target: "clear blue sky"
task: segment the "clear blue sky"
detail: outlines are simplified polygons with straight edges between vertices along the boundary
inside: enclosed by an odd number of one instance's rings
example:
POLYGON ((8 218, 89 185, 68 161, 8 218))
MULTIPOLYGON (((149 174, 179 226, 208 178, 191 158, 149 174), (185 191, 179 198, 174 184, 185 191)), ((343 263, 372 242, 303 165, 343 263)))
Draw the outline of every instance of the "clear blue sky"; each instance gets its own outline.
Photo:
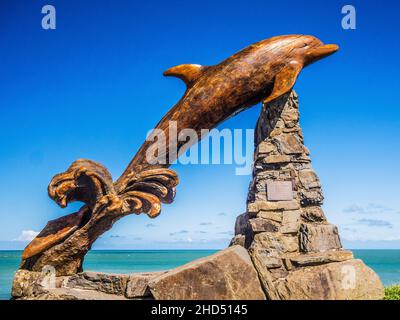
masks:
MULTIPOLYGON (((163 78, 162 72, 172 66, 183 63, 215 64, 251 43, 276 35, 297 33, 312 34, 327 43, 337 43, 342 48, 338 53, 305 69, 301 74, 295 88, 300 98, 301 122, 315 168, 322 181, 326 198, 324 209, 330 221, 338 225, 347 247, 400 247, 400 172, 398 165, 400 154, 399 61, 400 39, 398 35, 400 6, 397 1, 178 1, 53 1, 29 1, 1 0, 0 5, 0 25, 2 42, 0 53, 0 178, 0 248, 22 248, 32 231, 40 231, 47 221, 76 210, 78 203, 63 210, 48 198, 46 188, 53 175, 66 169, 74 159, 87 158, 102 162, 116 179, 144 140, 147 132, 184 93, 184 85, 179 80, 163 78), (341 6, 351 3, 357 9, 357 30, 343 30, 341 26, 341 6), (46 4, 55 5, 57 12, 57 30, 41 29, 41 7, 46 4)), ((152 221, 144 215, 124 218, 97 242, 95 248, 220 248, 228 245, 236 215, 243 213, 250 176, 235 176, 234 165, 175 165, 181 179, 175 203, 163 206, 162 215, 152 221)), ((222 124, 220 128, 254 128, 260 109, 259 105, 222 124)))

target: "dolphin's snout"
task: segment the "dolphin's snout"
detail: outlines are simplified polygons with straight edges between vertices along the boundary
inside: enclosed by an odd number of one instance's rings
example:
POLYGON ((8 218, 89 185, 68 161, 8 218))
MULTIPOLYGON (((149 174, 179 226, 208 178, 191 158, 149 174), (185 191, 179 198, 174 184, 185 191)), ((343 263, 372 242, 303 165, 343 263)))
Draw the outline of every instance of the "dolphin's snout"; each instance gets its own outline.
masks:
POLYGON ((339 50, 339 46, 335 44, 323 44, 321 45, 313 48, 308 51, 305 55, 305 64, 308 64, 307 65, 319 60, 332 54, 339 50))
POLYGON ((332 54, 337 51, 339 50, 339 46, 335 44, 326 44, 321 46, 317 48, 316 47, 318 53, 324 57, 328 55, 332 54))

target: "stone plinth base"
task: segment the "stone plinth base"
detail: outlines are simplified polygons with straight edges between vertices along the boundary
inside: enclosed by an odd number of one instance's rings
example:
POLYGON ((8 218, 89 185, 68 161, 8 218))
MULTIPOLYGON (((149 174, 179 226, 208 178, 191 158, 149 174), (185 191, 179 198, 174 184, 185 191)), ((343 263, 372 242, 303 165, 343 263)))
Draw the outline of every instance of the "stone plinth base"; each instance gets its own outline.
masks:
POLYGON ((238 217, 235 226, 235 236, 230 243, 242 245, 248 249, 262 282, 265 293, 269 299, 382 299, 384 294, 384 288, 378 276, 360 260, 354 260, 351 251, 343 251, 337 227, 328 222, 321 207, 324 199, 319 178, 312 168, 308 149, 304 146, 302 131, 299 124, 298 97, 292 92, 269 105, 264 105, 258 122, 255 138, 256 149, 253 176, 248 195, 247 211, 238 217))

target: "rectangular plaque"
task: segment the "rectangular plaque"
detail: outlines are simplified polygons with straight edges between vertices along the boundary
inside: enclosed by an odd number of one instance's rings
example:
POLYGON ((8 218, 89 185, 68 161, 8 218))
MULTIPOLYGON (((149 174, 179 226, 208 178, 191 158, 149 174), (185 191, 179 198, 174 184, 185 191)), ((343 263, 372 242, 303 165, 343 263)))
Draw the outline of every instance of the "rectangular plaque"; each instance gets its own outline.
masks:
POLYGON ((270 201, 286 201, 293 200, 293 186, 292 181, 267 181, 267 199, 270 201))

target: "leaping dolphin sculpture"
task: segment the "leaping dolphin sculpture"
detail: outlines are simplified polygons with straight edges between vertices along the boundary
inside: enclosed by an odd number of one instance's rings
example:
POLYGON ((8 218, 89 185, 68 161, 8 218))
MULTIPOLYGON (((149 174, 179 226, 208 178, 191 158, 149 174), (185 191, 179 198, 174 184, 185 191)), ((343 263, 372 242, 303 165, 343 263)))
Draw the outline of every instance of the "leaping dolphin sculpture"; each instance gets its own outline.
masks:
MULTIPOLYGON (((184 95, 180 100, 163 118, 155 128, 163 130, 167 138, 171 121, 176 121, 178 132, 186 128, 195 129, 200 136, 200 129, 210 129, 243 110, 260 102, 268 103, 288 92, 292 89, 302 68, 337 51, 339 46, 331 44, 325 45, 318 39, 312 36, 298 35, 288 35, 275 37, 255 43, 214 66, 203 66, 196 64, 184 64, 173 67, 164 72, 164 76, 171 76, 180 78, 186 83, 187 89, 184 95)), ((153 141, 146 141, 141 147, 129 165, 125 172, 117 182, 117 185, 123 185, 125 176, 131 172, 138 172, 150 165, 145 161, 146 152, 153 141)), ((176 154, 171 155, 167 146, 167 156, 172 164, 176 159, 176 154)), ((180 154, 183 150, 179 150, 183 143, 177 147, 180 154)))
MULTIPOLYGON (((115 221, 128 214, 145 212, 151 217, 157 216, 161 209, 161 202, 169 203, 173 200, 178 179, 176 173, 168 168, 183 150, 189 146, 183 142, 178 142, 176 151, 170 150, 167 144, 165 152, 169 163, 149 163, 146 159, 146 154, 152 144, 152 141, 145 141, 119 179, 114 183, 106 168, 100 164, 90 160, 77 160, 63 173, 56 175, 51 181, 48 189, 50 197, 63 207, 73 201, 83 201, 85 204, 79 212, 49 222, 39 235, 27 246, 23 254, 21 268, 38 271, 45 265, 53 265, 59 275, 73 274, 81 270, 84 255, 90 250, 92 244, 101 234, 110 229, 115 221)), ((167 113, 157 125, 156 129, 162 130, 168 139, 170 122, 176 123, 178 133, 185 128, 194 129, 199 134, 202 129, 211 129, 230 117, 262 101, 267 104, 287 93, 292 89, 302 68, 337 51, 339 46, 332 44, 324 44, 318 39, 312 36, 300 35, 288 35, 275 37, 258 42, 244 49, 218 64, 213 66, 203 66, 195 64, 183 64, 166 70, 163 75, 178 77, 186 83, 187 89, 180 101, 167 113)))

